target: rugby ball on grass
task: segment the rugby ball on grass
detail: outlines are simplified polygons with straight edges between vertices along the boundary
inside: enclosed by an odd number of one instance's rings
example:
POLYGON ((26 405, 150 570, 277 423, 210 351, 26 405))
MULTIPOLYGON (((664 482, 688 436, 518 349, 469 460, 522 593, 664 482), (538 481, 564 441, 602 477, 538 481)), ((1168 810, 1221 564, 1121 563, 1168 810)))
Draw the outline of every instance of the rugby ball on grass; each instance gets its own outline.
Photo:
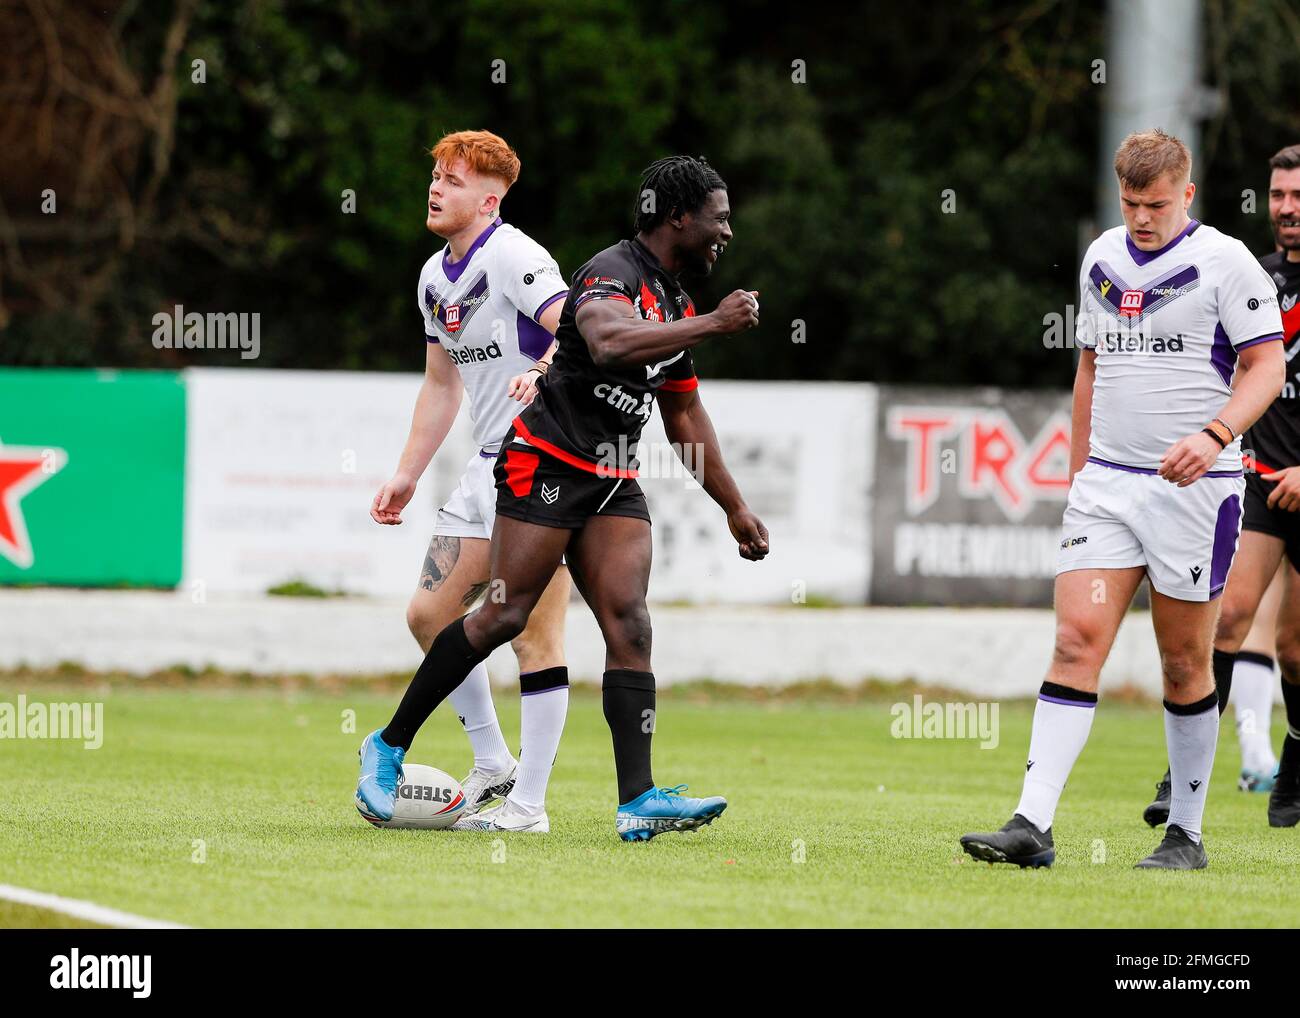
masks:
POLYGON ((384 821, 362 814, 373 826, 383 828, 444 829, 451 826, 463 812, 467 804, 460 782, 441 770, 428 765, 408 763, 404 765, 404 777, 397 789, 393 817, 390 821, 384 821))

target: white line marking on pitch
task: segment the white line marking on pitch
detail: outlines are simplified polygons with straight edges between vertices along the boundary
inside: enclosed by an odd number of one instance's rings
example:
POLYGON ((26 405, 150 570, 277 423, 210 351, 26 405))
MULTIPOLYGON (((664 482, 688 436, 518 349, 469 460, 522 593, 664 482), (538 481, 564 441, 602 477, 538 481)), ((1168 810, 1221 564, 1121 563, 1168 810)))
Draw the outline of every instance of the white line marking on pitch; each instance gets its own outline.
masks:
POLYGON ((182 925, 148 918, 116 910, 87 901, 77 900, 0 883, 0 899, 60 913, 85 921, 118 928, 139 929, 185 929, 190 928, 182 925))

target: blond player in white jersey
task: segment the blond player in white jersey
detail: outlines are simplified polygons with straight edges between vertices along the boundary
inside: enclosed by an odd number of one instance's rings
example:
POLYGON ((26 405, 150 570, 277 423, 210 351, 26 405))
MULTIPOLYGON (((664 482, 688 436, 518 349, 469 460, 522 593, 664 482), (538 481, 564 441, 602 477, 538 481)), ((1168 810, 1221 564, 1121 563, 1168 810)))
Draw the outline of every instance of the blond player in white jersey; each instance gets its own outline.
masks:
POLYGON ((1138 868, 1202 869, 1208 862, 1200 831, 1218 734, 1220 705, 1210 661, 1218 603, 1237 546, 1244 489, 1239 437, 1278 396, 1284 381, 1281 320, 1275 285, 1244 245, 1187 215, 1195 193, 1189 152, 1181 141, 1159 130, 1129 135, 1117 151, 1115 165, 1124 225, 1105 232, 1088 249, 1081 268, 1078 342, 1082 349, 1074 388, 1070 491, 1063 522, 1055 590, 1056 634, 1053 657, 1036 706, 1022 795, 1012 819, 998 832, 963 835, 961 845, 974 858, 1023 866, 1049 866, 1056 858, 1051 829, 1061 792, 1088 735, 1096 708, 1099 673, 1142 578, 1150 580, 1153 624, 1162 662, 1165 730, 1173 789, 1165 838, 1138 868))
MULTIPOLYGON (((425 654, 439 631, 471 608, 489 584, 489 545, 497 501, 491 467, 513 419, 536 393, 535 382, 548 367, 567 284, 547 250, 499 218, 501 200, 519 174, 520 161, 504 140, 484 130, 447 134, 432 150, 434 165, 428 196, 426 228, 447 240, 445 248, 428 260, 421 273, 417 297, 425 325, 426 369, 407 441, 394 475, 374 497, 370 514, 378 524, 397 525, 418 481, 445 438, 467 392, 476 447, 454 492, 440 511, 419 584, 406 612, 409 628, 425 654)), ((568 678, 563 649, 563 625, 571 583, 563 566, 545 592, 525 631, 512 643, 521 670, 521 752, 517 762, 506 745, 493 705, 486 668, 480 663, 450 697, 474 751, 474 766, 462 784, 468 804, 455 828, 546 833, 545 792, 567 713, 568 678), (496 807, 483 808, 499 796, 506 800, 496 807)), ((378 749, 383 760, 403 757, 409 746, 373 745, 384 733, 373 733, 361 753, 378 749)))

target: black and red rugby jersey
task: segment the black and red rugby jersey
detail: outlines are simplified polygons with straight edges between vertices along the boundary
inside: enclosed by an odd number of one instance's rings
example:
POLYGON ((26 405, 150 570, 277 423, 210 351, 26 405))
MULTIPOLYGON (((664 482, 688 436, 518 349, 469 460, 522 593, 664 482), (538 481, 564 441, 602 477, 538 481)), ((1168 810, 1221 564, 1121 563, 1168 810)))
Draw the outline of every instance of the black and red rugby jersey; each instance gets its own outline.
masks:
POLYGON ((1295 357, 1300 348, 1300 262, 1287 261, 1284 250, 1261 257, 1259 262, 1277 284, 1279 305, 1282 315, 1284 351, 1286 359, 1286 379, 1282 392, 1248 431, 1243 440, 1243 452, 1255 461, 1253 468, 1263 474, 1280 469, 1300 465, 1300 358, 1295 357))
POLYGON ((517 437, 577 468, 608 476, 636 477, 636 448, 644 425, 649 421, 658 389, 684 393, 698 386, 690 353, 685 349, 651 364, 618 369, 597 366, 575 322, 578 309, 591 300, 618 300, 630 304, 644 320, 668 322, 696 315, 694 305, 679 283, 644 245, 635 239, 622 241, 598 253, 574 274, 557 329, 558 348, 547 375, 540 381, 537 398, 513 422, 517 437))

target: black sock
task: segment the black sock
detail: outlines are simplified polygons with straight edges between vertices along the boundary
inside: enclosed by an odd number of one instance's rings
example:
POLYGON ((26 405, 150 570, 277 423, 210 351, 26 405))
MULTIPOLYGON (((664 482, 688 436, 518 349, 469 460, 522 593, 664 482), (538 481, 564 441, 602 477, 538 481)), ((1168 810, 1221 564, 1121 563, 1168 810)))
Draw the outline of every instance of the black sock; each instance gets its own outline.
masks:
POLYGON ((1284 678, 1281 684, 1283 697, 1285 706, 1286 720, 1289 728, 1294 731, 1300 733, 1300 685, 1289 682, 1284 678))
POLYGON ((1243 661, 1258 664, 1270 671, 1275 671, 1276 662, 1274 658, 1266 654, 1249 651, 1240 651, 1236 656, 1236 661, 1243 661))
POLYGON ((387 745, 408 750, 418 730, 442 701, 461 684, 472 669, 487 658, 489 652, 481 653, 473 648, 466 635, 463 616, 447 626, 439 633, 405 693, 391 721, 381 736, 387 745))
POLYGON ((1282 689, 1286 712, 1288 732, 1284 739, 1279 762, 1279 774, 1294 775, 1300 776, 1300 739, 1291 733, 1300 733, 1300 684, 1292 684, 1283 678, 1282 689))
POLYGON ((1218 700, 1218 710, 1221 716, 1224 712, 1229 700, 1233 671, 1238 654, 1231 652, 1221 651, 1215 648, 1212 655, 1212 669, 1218 700))
POLYGON ((653 787, 651 764, 651 747, 655 718, 655 681, 652 672, 617 669, 604 672, 603 680, 603 704, 605 717, 612 734, 618 787, 618 801, 620 805, 628 803, 653 787))

